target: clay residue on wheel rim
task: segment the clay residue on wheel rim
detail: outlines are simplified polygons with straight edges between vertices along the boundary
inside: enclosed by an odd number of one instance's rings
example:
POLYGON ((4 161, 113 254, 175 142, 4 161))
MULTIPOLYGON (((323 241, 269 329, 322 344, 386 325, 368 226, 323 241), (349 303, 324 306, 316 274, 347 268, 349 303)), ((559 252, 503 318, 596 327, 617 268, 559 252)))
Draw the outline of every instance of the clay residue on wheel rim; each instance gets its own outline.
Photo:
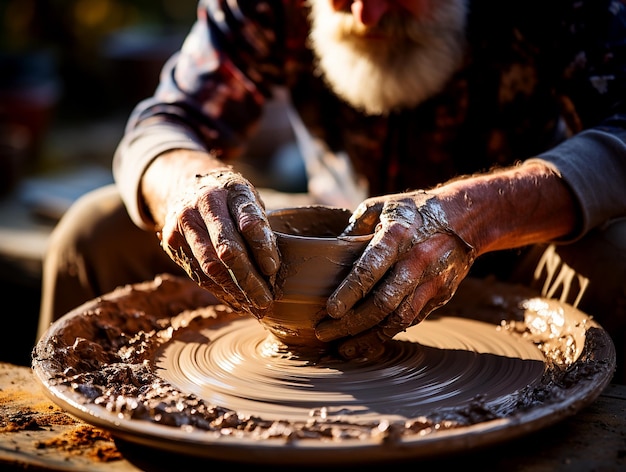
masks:
MULTIPOLYGON (((488 323, 502 346, 496 347, 489 337, 461 335, 452 349, 437 339, 449 337, 448 328, 430 336, 424 329, 423 338, 398 340, 385 363, 349 367, 334 359, 295 359, 279 346, 267 346, 267 336, 253 320, 247 320, 221 306, 205 306, 211 298, 187 280, 165 277, 150 283, 121 289, 100 300, 93 301, 64 317, 37 345, 32 365, 50 374, 49 387, 60 386, 74 392, 86 404, 95 404, 122 418, 146 420, 164 425, 191 427, 249 439, 272 438, 315 438, 325 441, 341 441, 349 438, 412 437, 510 416, 567 397, 569 390, 606 378, 615 365, 614 352, 604 331, 583 315, 556 302, 533 299, 493 296, 480 313, 473 306, 465 321, 462 307, 452 302, 432 320, 435 324, 449 315, 466 328, 476 323, 488 323), (258 376, 240 395, 242 404, 229 400, 233 408, 223 405, 216 394, 214 402, 202 392, 187 392, 190 382, 206 386, 208 370, 217 377, 230 369, 220 363, 239 367, 249 361, 258 366, 243 367, 242 375, 258 376), (307 373, 300 377, 309 383, 298 410, 276 420, 280 406, 293 407, 285 404, 286 379, 260 371, 256 357, 290 368, 286 376, 293 383, 293 373, 301 368, 307 373), (464 388, 441 388, 446 382, 452 384, 448 362, 454 363, 462 378, 474 375, 463 369, 480 365, 481 375, 497 379, 486 391, 469 391, 450 402, 464 388), (404 397, 419 393, 428 401, 427 384, 419 380, 422 367, 436 371, 442 366, 443 375, 432 381, 430 388, 439 391, 431 398, 438 406, 429 409, 427 401, 403 408, 404 397), (497 381, 504 370, 516 365, 530 367, 527 380, 499 388, 497 381), (279 398, 266 417, 242 411, 244 402, 266 403, 272 395, 279 398), (326 386, 317 400, 316 381, 345 375, 339 394, 326 386), (530 342, 544 358, 543 373, 538 375, 535 356, 528 349, 511 346, 530 342), (221 335, 240 322, 241 336, 250 340, 237 343, 221 335), (162 368, 173 369, 179 365, 184 378, 165 379, 162 368), (262 386, 261 377, 276 384, 276 390, 257 393, 262 386), (386 395, 393 401, 372 404, 373 395, 386 395), (375 418, 365 410, 387 410, 375 418), (219 352, 201 352, 210 346, 219 347, 219 352), (489 359, 476 364, 467 359, 489 359), (304 410, 311 414, 306 420, 301 416, 304 410), (392 393, 402 384, 401 394, 392 393), (406 386, 417 382, 415 390, 406 386), (175 386, 181 381, 186 389, 175 386), (499 317, 505 321, 493 323, 499 317)), ((238 390, 230 377, 212 378, 211 383, 220 381, 232 391, 238 390)))

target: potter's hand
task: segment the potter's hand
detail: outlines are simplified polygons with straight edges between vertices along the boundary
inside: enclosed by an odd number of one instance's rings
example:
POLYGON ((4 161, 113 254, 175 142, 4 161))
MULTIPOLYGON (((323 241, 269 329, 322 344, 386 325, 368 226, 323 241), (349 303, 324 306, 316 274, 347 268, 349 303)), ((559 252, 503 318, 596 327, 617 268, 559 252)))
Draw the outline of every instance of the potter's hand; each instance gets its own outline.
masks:
POLYGON ((331 341, 350 336, 347 340, 340 340, 340 354, 347 358, 365 357, 373 359, 382 353, 383 343, 409 327, 422 321, 430 312, 446 303, 452 296, 473 263, 474 250, 449 227, 445 212, 436 197, 425 192, 419 191, 369 199, 361 203, 353 215, 346 233, 353 234, 375 233, 372 240, 349 274, 328 300, 328 312, 333 319, 324 321, 318 325, 316 335, 323 341, 331 341))
POLYGON ((222 168, 195 177, 183 194, 176 202, 168 204, 168 211, 160 234, 162 248, 195 281, 237 311, 243 311, 260 318, 273 300, 269 280, 279 268, 279 255, 274 234, 271 230, 265 214, 263 203, 253 186, 239 174, 227 168, 222 168))

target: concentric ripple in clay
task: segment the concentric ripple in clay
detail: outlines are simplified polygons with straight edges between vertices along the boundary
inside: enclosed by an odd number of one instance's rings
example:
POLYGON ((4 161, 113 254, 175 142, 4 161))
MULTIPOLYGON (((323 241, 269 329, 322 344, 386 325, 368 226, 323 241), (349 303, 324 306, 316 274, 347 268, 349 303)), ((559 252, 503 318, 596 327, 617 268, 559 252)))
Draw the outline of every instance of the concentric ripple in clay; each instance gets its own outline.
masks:
POLYGON ((183 391, 192 393, 204 400, 242 413, 276 420, 288 417, 295 420, 305 420, 313 416, 331 417, 336 415, 356 421, 360 420, 409 418, 427 414, 438 409, 459 407, 473 400, 506 402, 506 395, 538 382, 544 371, 544 360, 540 351, 532 344, 514 339, 491 324, 455 317, 433 317, 389 343, 383 357, 374 362, 358 361, 347 362, 329 357, 309 359, 293 355, 263 330, 255 319, 240 319, 229 324, 205 328, 198 332, 182 333, 164 347, 157 357, 156 366, 161 377, 183 391))

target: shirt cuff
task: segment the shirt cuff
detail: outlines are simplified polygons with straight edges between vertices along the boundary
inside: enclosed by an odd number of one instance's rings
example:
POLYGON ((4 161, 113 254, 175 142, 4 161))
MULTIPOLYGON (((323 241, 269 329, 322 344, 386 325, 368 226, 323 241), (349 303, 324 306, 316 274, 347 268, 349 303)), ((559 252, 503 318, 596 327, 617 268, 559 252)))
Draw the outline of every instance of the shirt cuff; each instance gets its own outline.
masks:
POLYGON ((161 154, 174 149, 182 149, 202 151, 207 151, 198 141, 197 137, 192 130, 182 125, 169 122, 168 124, 160 123, 143 126, 125 135, 118 146, 113 159, 113 176, 130 217, 136 225, 144 229, 153 229, 153 224, 140 192, 140 182, 145 171, 152 161, 161 154))
POLYGON ((590 129, 575 135, 554 148, 526 162, 541 161, 556 169, 569 187, 577 201, 581 217, 581 221, 577 232, 558 242, 571 242, 581 238, 592 229, 614 218, 624 215, 626 207, 626 168, 626 144, 613 134, 597 129, 590 129))

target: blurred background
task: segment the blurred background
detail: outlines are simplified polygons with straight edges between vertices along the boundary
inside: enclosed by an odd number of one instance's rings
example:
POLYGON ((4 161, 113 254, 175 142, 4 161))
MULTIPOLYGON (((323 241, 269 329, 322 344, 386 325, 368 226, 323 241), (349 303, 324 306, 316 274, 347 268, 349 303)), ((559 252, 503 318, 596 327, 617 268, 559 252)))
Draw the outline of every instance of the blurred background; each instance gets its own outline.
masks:
MULTIPOLYGON (((3 300, 1 332, 10 339, 0 343, 0 361, 29 366, 36 335, 40 298, 42 260, 49 235, 57 221, 76 199, 90 190, 112 182, 111 161, 128 117, 137 102, 153 94, 163 63, 179 48, 196 18, 197 0, 0 0, 0 294, 3 300)), ((268 103, 265 116, 240 169, 255 185, 287 192, 307 192, 307 182, 303 163, 285 108, 285 93, 268 103)))
POLYGON ((150 95, 157 83, 159 70, 167 58, 178 48, 195 18, 196 0, 0 0, 0 284, 2 323, 0 330, 7 339, 0 340, 0 360, 30 366, 30 354, 35 341, 40 296, 41 262, 48 235, 56 222, 73 200, 87 191, 112 181, 111 159, 129 113, 138 101, 150 95))

